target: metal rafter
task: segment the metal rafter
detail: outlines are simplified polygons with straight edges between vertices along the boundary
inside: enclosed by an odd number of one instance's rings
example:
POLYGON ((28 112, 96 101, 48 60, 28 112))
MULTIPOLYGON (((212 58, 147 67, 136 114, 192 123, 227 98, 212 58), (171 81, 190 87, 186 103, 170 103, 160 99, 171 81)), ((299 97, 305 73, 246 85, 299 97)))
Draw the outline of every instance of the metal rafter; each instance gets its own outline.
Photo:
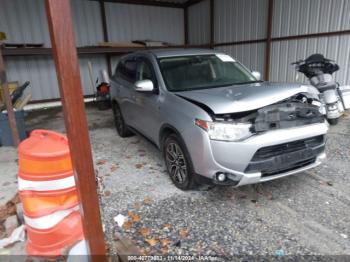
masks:
MULTIPOLYGON (((118 3, 127 4, 141 5, 156 6, 166 7, 175 8, 184 8, 184 4, 182 3, 169 2, 165 2, 153 0, 101 0, 104 2, 118 3)), ((101 1, 99 0, 89 0, 92 1, 101 1)))

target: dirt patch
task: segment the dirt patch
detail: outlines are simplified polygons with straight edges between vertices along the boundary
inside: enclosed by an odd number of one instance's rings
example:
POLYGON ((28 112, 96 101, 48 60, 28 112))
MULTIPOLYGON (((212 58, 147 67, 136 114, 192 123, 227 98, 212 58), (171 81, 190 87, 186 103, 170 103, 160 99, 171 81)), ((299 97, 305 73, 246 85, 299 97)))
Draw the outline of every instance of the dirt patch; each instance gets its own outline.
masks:
POLYGON ((14 198, 11 200, 5 205, 0 207, 0 239, 4 238, 6 235, 5 228, 3 224, 7 218, 13 215, 17 215, 16 210, 16 204, 20 202, 19 196, 17 193, 14 198))

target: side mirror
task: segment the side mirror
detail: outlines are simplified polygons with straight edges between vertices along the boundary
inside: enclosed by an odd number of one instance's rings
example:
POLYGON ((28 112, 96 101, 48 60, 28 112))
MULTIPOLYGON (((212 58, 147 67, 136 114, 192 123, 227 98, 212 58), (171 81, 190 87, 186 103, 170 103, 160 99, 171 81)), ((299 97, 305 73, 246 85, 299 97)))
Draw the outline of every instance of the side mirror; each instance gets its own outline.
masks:
POLYGON ((258 81, 261 80, 261 73, 257 71, 252 71, 252 74, 258 81))
POLYGON ((150 80, 140 80, 135 83, 136 91, 141 92, 152 92, 154 90, 154 86, 152 81, 150 80))

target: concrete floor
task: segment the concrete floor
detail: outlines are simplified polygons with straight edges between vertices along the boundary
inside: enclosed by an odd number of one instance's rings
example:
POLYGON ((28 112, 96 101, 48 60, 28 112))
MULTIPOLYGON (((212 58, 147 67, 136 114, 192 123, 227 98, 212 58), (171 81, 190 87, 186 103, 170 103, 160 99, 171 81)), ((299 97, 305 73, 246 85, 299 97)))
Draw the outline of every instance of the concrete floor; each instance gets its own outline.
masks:
MULTIPOLYGON (((262 184, 246 186, 237 189, 229 187, 202 187, 195 191, 183 192, 174 187, 166 173, 162 158, 156 147, 143 138, 138 136, 123 139, 118 136, 114 129, 111 111, 101 111, 89 106, 87 112, 95 166, 98 176, 102 213, 106 236, 110 245, 111 253, 115 253, 114 242, 116 232, 133 240, 144 254, 194 254, 227 256, 236 255, 270 255, 274 256, 315 254, 320 255, 331 255, 350 254, 350 178, 348 174, 350 169, 350 127, 350 116, 345 116, 336 127, 332 127, 329 133, 327 147, 328 161, 321 166, 309 172, 262 184), (119 214, 129 217, 130 221, 121 228, 112 219, 119 214)), ((27 126, 29 130, 40 128, 64 132, 61 108, 28 113, 27 126)))

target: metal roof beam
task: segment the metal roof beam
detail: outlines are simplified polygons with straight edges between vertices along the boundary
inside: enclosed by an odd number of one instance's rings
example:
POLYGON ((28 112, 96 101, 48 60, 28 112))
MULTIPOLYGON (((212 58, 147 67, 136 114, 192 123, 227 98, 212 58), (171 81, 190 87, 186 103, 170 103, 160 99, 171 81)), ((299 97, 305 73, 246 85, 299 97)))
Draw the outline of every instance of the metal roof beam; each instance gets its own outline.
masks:
POLYGON ((186 7, 188 7, 194 5, 203 1, 204 0, 189 0, 183 4, 184 9, 186 7))
MULTIPOLYGON (((156 6, 166 7, 175 8, 184 8, 185 4, 181 3, 169 2, 165 2, 153 0, 101 0, 104 2, 118 3, 127 4, 141 5, 156 6)), ((89 0, 92 1, 100 1, 98 0, 89 0)))

